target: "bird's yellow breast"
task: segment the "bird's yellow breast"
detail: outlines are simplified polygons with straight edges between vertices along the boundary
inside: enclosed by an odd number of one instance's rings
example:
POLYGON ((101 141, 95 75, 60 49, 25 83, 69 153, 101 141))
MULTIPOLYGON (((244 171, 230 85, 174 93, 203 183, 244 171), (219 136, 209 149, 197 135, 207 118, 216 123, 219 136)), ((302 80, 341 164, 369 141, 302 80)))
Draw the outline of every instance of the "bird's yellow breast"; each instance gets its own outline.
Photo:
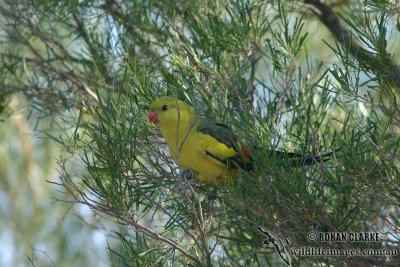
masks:
POLYGON ((170 149, 175 162, 183 169, 191 169, 198 174, 199 180, 206 183, 222 183, 231 182, 233 177, 237 174, 237 169, 233 168, 228 168, 226 164, 220 161, 207 153, 207 151, 211 152, 215 156, 222 159, 231 157, 237 154, 234 149, 228 147, 214 138, 210 136, 197 131, 195 126, 188 129, 181 129, 173 131, 163 131, 163 135, 170 149))

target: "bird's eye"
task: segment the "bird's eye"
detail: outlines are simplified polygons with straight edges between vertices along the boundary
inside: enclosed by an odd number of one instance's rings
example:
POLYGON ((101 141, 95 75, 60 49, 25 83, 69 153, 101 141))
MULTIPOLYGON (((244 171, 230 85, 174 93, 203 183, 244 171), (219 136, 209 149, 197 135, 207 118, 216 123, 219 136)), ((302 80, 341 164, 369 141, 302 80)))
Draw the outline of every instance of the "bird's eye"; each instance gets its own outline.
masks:
POLYGON ((162 111, 164 111, 168 110, 168 106, 167 105, 163 105, 162 107, 162 111))

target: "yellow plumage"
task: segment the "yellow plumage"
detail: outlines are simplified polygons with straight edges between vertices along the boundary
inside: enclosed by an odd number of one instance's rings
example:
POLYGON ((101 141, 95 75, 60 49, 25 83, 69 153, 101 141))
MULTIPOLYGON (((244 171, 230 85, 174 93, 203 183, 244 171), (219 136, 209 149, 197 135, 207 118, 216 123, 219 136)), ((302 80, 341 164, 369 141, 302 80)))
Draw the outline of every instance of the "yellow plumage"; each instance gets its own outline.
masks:
MULTIPOLYGON (((198 130, 200 120, 195 112, 185 102, 169 97, 160 97, 152 103, 149 115, 149 120, 153 122, 157 123, 176 163, 183 169, 191 169, 197 174, 200 181, 207 183, 216 183, 231 182, 237 173, 237 168, 233 166, 228 166, 227 160, 242 155, 232 147, 229 147, 212 136, 204 133, 198 130)), ((241 146, 238 141, 237 146, 241 146)), ((210 127, 214 126, 211 123, 210 127)))

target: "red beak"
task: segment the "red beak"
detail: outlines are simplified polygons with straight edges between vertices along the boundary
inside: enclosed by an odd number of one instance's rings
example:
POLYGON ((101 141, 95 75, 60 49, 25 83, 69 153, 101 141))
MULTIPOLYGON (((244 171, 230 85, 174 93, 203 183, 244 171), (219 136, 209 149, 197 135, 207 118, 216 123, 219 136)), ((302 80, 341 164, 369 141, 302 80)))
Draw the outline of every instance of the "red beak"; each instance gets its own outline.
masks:
POLYGON ((148 115, 149 122, 155 123, 159 123, 158 117, 156 112, 152 111, 150 111, 148 115))

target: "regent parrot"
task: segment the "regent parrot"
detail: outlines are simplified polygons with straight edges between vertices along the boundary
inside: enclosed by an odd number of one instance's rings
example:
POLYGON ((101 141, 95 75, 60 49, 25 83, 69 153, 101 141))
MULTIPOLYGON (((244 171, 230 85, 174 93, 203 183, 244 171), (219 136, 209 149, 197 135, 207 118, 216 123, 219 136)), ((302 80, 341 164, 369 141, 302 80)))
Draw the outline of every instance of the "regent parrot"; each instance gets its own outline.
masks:
MULTIPOLYGON (((228 126, 203 118, 199 117, 192 108, 183 101, 168 96, 164 96, 155 100, 151 105, 150 110, 148 115, 149 121, 158 125, 176 163, 184 170, 189 169, 195 172, 199 180, 206 183, 217 183, 232 182, 239 168, 247 170, 252 170, 253 166, 253 159, 250 153, 228 126)), ((319 162, 328 160, 333 153, 331 152, 318 157, 304 156, 300 154, 280 151, 270 151, 271 156, 279 158, 290 158, 292 163, 299 166, 309 165, 319 162)))

